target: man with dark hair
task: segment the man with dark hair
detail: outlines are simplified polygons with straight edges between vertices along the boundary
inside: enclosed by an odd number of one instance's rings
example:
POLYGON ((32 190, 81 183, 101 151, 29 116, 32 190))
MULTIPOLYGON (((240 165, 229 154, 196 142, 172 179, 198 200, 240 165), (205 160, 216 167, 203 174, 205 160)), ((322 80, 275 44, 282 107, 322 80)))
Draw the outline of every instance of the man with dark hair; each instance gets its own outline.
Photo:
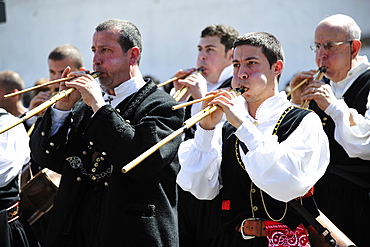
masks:
POLYGON ((316 112, 320 117, 330 142, 330 163, 326 173, 315 186, 315 195, 319 209, 342 231, 359 247, 369 246, 368 234, 370 230, 370 181, 370 95, 370 64, 367 57, 360 55, 361 43, 361 29, 352 17, 341 14, 337 14, 328 17, 319 22, 316 28, 314 37, 315 43, 311 48, 314 52, 317 66, 326 66, 325 81, 314 80, 312 71, 300 73, 291 81, 292 88, 305 79, 309 79, 308 83, 292 94, 292 102, 298 104, 306 100, 311 101, 310 108, 316 112))
MULTIPOLYGON (((233 43, 238 36, 238 31, 229 25, 223 24, 213 24, 202 30, 200 40, 198 44, 198 54, 196 66, 203 69, 203 73, 192 74, 184 79, 173 82, 176 90, 183 86, 189 87, 188 93, 179 101, 184 101, 190 97, 190 100, 197 99, 204 97, 207 92, 222 88, 227 88, 231 87, 232 70, 232 61, 233 43)), ((199 200, 190 193, 179 188, 179 219, 180 241, 180 246, 209 246, 212 240, 215 231, 218 227, 218 218, 221 212, 221 201, 220 196, 211 200, 199 200)), ((185 118, 187 119, 201 110, 201 103, 186 107, 185 112, 185 118)), ((194 137, 195 125, 186 131, 184 138, 186 140, 194 137)), ((180 71, 174 76, 178 76, 185 72, 189 72, 189 70, 184 71, 180 71)))
POLYGON ((60 79, 64 70, 67 66, 71 66, 72 71, 78 71, 84 69, 83 64, 83 58, 81 53, 78 48, 70 44, 64 44, 57 47, 51 51, 48 57, 49 77, 50 81, 60 79))
POLYGON ((302 204, 318 215, 310 191, 315 182, 324 174, 329 158, 329 150, 328 141, 318 117, 314 112, 301 108, 293 107, 287 99, 285 92, 278 92, 278 78, 284 67, 284 54, 280 43, 273 35, 262 32, 253 32, 238 38, 234 43, 233 62, 234 70, 232 84, 232 88, 242 88, 244 92, 241 97, 236 97, 232 91, 220 90, 210 93, 215 98, 203 102, 203 106, 216 105, 220 108, 200 121, 194 138, 180 144, 179 155, 181 167, 177 182, 183 189, 190 192, 200 199, 211 199, 221 193, 222 199, 222 211, 218 230, 211 246, 265 246, 283 243, 287 246, 309 246, 308 238, 303 225, 304 219, 290 206, 289 201, 299 197, 302 204), (225 112, 227 120, 223 125, 218 124, 225 112))
POLYGON ((71 81, 61 83, 60 90, 71 87, 77 89, 47 110, 31 138, 32 156, 39 163, 63 175, 55 201, 47 235, 46 246, 57 246, 63 244, 69 246, 178 246, 177 198, 176 177, 178 166, 177 150, 182 138, 177 138, 166 144, 127 173, 122 173, 122 167, 183 125, 184 110, 174 111, 170 109, 177 102, 166 93, 158 89, 153 81, 144 81, 138 65, 142 45, 141 34, 135 25, 125 20, 112 19, 103 22, 96 27, 92 42, 93 62, 93 69, 100 73, 99 84, 91 76, 84 73, 70 73, 70 67, 64 71, 63 77, 74 75, 79 77, 71 81))

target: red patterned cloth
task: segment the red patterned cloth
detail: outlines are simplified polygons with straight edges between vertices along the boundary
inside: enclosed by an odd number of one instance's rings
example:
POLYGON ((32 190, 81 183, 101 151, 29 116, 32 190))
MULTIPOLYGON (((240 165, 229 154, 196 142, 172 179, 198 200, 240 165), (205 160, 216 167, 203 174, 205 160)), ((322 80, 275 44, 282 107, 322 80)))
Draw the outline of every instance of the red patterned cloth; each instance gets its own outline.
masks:
POLYGON ((295 230, 292 230, 287 226, 277 222, 271 221, 266 221, 266 233, 268 240, 268 247, 286 247, 290 246, 299 247, 311 247, 305 228, 301 223, 295 230))

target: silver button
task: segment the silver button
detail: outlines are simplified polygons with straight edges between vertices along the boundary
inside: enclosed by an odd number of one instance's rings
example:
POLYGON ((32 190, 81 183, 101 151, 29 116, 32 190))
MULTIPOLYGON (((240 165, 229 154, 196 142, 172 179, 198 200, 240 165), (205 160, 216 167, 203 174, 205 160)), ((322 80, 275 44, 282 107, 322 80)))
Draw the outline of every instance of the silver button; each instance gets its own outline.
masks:
POLYGON ((108 182, 104 182, 104 184, 107 188, 109 184, 108 183, 108 182))
POLYGON ((43 136, 45 136, 46 135, 44 131, 42 131, 41 134, 43 136))
POLYGON ((120 109, 117 108, 116 110, 119 114, 120 113, 120 109))
POLYGON ((81 177, 77 177, 77 181, 80 182, 82 180, 81 177))
POLYGON ((91 146, 94 145, 94 144, 91 140, 89 143, 91 146))
POLYGON ((48 150, 45 151, 46 154, 50 154, 50 151, 48 150))
POLYGON ((54 145, 53 141, 52 143, 51 141, 50 146, 53 147, 54 145))

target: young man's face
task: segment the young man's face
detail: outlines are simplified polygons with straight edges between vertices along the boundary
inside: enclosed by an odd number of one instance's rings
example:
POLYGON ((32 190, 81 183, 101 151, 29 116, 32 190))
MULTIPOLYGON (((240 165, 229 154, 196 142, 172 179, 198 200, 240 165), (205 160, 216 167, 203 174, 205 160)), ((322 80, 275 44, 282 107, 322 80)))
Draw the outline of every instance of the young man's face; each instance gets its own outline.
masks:
POLYGON ((232 58, 232 49, 225 53, 225 47, 220 41, 220 37, 216 36, 207 36, 201 38, 198 47, 198 54, 196 66, 199 68, 201 67, 205 70, 202 74, 206 80, 212 83, 217 83, 219 77, 223 69, 231 64, 232 58))
POLYGON ((248 45, 241 45, 234 48, 233 62, 234 70, 232 82, 232 88, 246 88, 247 90, 243 95, 248 103, 255 103, 259 104, 268 98, 276 94, 277 87, 276 78, 282 71, 283 63, 280 61, 271 66, 270 65, 265 55, 262 53, 261 48, 248 45))
MULTIPOLYGON (((57 80, 62 78, 62 74, 64 70, 67 66, 70 66, 72 71, 79 71, 80 68, 77 68, 75 65, 76 63, 72 58, 68 57, 67 58, 60 60, 56 60, 48 59, 49 75, 49 80, 52 81, 57 80)), ((59 88, 59 82, 58 84, 54 84, 50 85, 50 87, 52 91, 57 88, 59 88)))

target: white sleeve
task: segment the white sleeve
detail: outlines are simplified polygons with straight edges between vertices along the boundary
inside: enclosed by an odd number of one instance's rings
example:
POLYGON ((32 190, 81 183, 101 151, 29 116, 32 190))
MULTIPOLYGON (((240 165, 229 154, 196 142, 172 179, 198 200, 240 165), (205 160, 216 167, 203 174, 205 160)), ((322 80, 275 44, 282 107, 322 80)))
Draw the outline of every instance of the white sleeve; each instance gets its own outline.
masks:
POLYGON ((178 152, 181 168, 177 178, 177 183, 183 190, 191 192, 196 197, 199 199, 213 199, 219 192, 222 187, 220 180, 221 151, 221 144, 222 124, 218 124, 215 129, 216 130, 209 131, 202 129, 198 124, 194 139, 187 140, 181 144, 178 152))
POLYGON ((329 162, 329 146, 327 137, 322 127, 319 117, 314 113, 309 113, 303 119, 299 125, 284 142, 278 143, 277 136, 269 134, 264 135, 249 121, 244 122, 235 133, 239 140, 245 143, 249 150, 246 155, 241 153, 241 157, 247 171, 253 182, 261 189, 277 200, 287 202, 294 198, 304 195, 318 180, 324 174, 329 162))
POLYGON ((354 109, 348 107, 344 100, 340 100, 336 101, 329 105, 325 112, 332 118, 335 123, 335 127, 334 136, 335 140, 342 146, 349 156, 353 158, 357 157, 366 160, 370 160, 370 108, 369 103, 370 93, 368 97, 367 109, 364 116, 360 114, 354 109), (355 126, 350 126, 349 117, 351 113, 356 124, 355 126))

